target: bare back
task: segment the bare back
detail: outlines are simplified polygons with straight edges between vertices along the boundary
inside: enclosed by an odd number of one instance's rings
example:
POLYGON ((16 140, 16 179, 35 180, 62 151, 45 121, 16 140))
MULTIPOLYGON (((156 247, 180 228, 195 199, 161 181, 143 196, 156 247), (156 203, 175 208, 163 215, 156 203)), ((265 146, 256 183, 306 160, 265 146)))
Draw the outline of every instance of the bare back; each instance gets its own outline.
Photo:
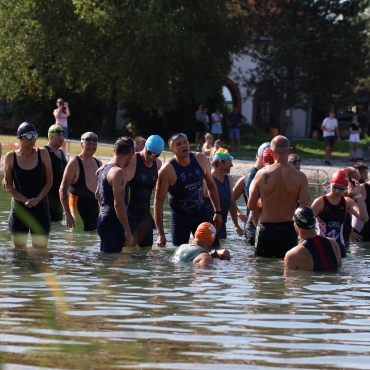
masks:
POLYGON ((254 181, 254 191, 258 192, 262 202, 262 212, 260 218, 260 223, 275 222, 284 222, 291 221, 298 202, 299 200, 302 205, 310 205, 308 190, 308 182, 305 174, 286 164, 276 163, 263 169, 258 172, 254 181))

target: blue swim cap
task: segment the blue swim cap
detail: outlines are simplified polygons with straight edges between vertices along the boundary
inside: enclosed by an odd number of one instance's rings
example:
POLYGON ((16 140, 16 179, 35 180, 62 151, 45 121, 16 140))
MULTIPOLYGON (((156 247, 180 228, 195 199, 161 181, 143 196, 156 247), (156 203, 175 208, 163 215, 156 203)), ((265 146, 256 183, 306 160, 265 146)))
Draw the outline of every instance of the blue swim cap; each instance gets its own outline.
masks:
POLYGON ((162 138, 160 136, 156 135, 152 135, 146 140, 145 147, 145 148, 157 154, 161 154, 161 153, 163 150, 164 146, 164 142, 162 138))

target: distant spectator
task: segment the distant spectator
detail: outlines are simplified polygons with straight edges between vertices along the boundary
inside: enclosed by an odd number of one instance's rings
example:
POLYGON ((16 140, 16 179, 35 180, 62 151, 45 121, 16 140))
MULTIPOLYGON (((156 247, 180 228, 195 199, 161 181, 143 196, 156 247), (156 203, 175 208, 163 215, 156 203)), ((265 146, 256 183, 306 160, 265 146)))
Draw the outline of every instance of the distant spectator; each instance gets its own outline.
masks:
POLYGON ((291 153, 288 158, 289 165, 290 165, 298 170, 300 170, 301 166, 301 159, 297 154, 291 153))
POLYGON ((134 139, 134 149, 135 153, 137 152, 141 152, 144 148, 145 147, 146 139, 141 137, 138 137, 134 139))
POLYGON ((338 122, 335 118, 335 113, 336 112, 332 111, 329 113, 329 117, 325 118, 320 129, 323 130, 323 134, 325 145, 325 165, 332 166, 331 161, 330 163, 332 149, 334 145, 335 141, 335 133, 337 136, 338 140, 340 140, 340 136, 338 126, 338 122))
POLYGON ((357 154, 358 144, 360 140, 360 137, 361 129, 359 125, 358 120, 356 115, 354 115, 352 119, 351 124, 349 129, 350 133, 349 139, 350 145, 350 161, 356 162, 357 158, 357 154))
MULTIPOLYGON (((57 107, 58 108, 53 111, 53 114, 56 120, 55 124, 56 124, 62 127, 64 131, 64 139, 68 139, 69 135, 68 134, 68 123, 67 119, 70 115, 70 112, 68 102, 65 102, 62 98, 58 98, 56 103, 57 107)), ((66 146, 66 141, 64 141, 62 147, 62 148, 65 152, 66 146)))
POLYGON ((208 133, 205 136, 205 142, 203 145, 202 149, 202 153, 206 155, 206 156, 210 156, 211 151, 213 147, 213 138, 212 134, 208 133))
POLYGON ((203 112, 203 116, 205 120, 204 128, 204 132, 209 133, 210 131, 209 121, 209 117, 207 113, 207 108, 204 108, 202 114, 203 112))
POLYGON ((211 133, 213 134, 215 140, 219 139, 220 140, 221 139, 222 131, 222 122, 223 116, 221 112, 220 114, 220 110, 221 109, 217 108, 211 117, 212 121, 211 133))
POLYGON ((201 150, 203 143, 203 136, 205 131, 205 127, 206 119, 204 114, 203 113, 203 106, 201 103, 198 107, 198 109, 195 113, 196 125, 196 136, 195 140, 196 146, 196 150, 199 151, 201 150))
POLYGON ((214 145, 210 152, 210 156, 213 157, 215 153, 218 149, 222 147, 222 143, 221 140, 216 140, 214 143, 214 145))
POLYGON ((227 120, 230 127, 229 134, 230 134, 231 146, 231 151, 235 150, 234 143, 234 139, 238 140, 237 141, 237 151, 240 151, 240 126, 246 122, 246 118, 238 111, 238 107, 234 105, 233 111, 232 113, 228 115, 227 120))
POLYGON ((353 164, 353 167, 359 171, 360 177, 359 181, 361 185, 362 184, 365 183, 368 179, 368 166, 365 164, 361 162, 360 162, 353 164))

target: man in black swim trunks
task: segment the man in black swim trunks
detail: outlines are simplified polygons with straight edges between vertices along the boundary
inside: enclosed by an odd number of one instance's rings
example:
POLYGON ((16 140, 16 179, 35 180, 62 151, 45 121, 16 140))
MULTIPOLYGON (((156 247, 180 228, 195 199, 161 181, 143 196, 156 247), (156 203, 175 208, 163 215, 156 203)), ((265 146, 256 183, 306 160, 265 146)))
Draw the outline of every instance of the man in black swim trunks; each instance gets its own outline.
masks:
POLYGON ((67 227, 72 228, 72 231, 92 231, 97 229, 97 222, 99 214, 99 209, 98 202, 95 197, 95 193, 97 186, 97 181, 96 170, 102 165, 101 161, 97 160, 94 155, 97 149, 98 138, 96 134, 92 132, 87 132, 81 135, 81 144, 82 150, 81 154, 73 158, 69 161, 64 173, 60 189, 60 199, 65 212, 67 227), (69 199, 67 193, 68 189, 70 190, 69 199))
POLYGON ((315 228, 316 221, 313 209, 307 206, 302 207, 298 207, 295 212, 293 217, 295 229, 299 236, 301 243, 286 253, 284 261, 284 264, 287 269, 300 270, 316 271, 335 270, 342 265, 340 248, 334 239, 317 235, 315 228))
POLYGON ((51 221, 63 221, 63 208, 60 201, 59 193, 59 189, 63 176, 64 170, 67 164, 67 160, 64 153, 60 148, 61 148, 64 142, 64 130, 60 125, 54 124, 49 128, 48 132, 48 136, 49 140, 47 145, 43 146, 48 152, 51 160, 51 164, 53 173, 53 184, 48 194, 49 206, 50 211, 51 221))
POLYGON ((189 142, 186 134, 182 133, 174 133, 169 138, 168 143, 170 150, 175 154, 174 158, 164 164, 159 171, 154 204, 154 212, 158 235, 157 242, 157 246, 166 246, 166 240, 163 223, 163 204, 168 192, 168 199, 171 211, 171 233, 173 245, 177 246, 188 243, 190 236, 190 232, 194 235, 197 228, 202 222, 207 222, 211 221, 209 216, 205 207, 203 185, 205 180, 208 190, 210 199, 213 205, 215 213, 213 221, 217 231, 222 227, 222 213, 217 188, 212 175, 208 159, 205 155, 201 153, 191 152, 189 142))
POLYGON ((288 157, 291 152, 291 148, 288 139, 280 135, 274 138, 271 142, 271 150, 276 163, 257 172, 250 189, 250 197, 248 203, 248 208, 252 211, 260 214, 260 223, 257 228, 255 247, 255 256, 272 257, 284 258, 286 252, 295 246, 297 241, 297 237, 293 224, 292 219, 298 200, 302 206, 310 205, 311 201, 309 196, 308 183, 306 175, 292 167, 288 163, 288 157), (258 201, 261 197, 262 204, 258 201))

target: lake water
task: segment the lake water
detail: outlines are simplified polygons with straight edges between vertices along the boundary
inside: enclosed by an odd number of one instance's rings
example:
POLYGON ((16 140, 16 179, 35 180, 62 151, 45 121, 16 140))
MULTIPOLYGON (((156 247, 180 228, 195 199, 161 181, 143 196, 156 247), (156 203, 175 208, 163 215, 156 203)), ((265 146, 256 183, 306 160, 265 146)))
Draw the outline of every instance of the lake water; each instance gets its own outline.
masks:
MULTIPOLYGON (((280 260, 254 259, 252 248, 245 245, 243 239, 235 235, 229 224, 229 239, 226 245, 233 257, 230 262, 217 260, 214 267, 205 269, 173 265, 167 261, 174 248, 150 250, 137 250, 117 255, 99 255, 99 239, 96 233, 72 234, 61 224, 53 224, 48 255, 9 250, 10 241, 7 225, 10 200, 6 193, 1 190, 0 205, 0 336, 0 361, 4 370, 57 369, 271 369, 370 369, 370 247, 364 244, 352 245, 341 270, 337 273, 290 272, 286 276, 280 260)), ((314 196, 322 190, 313 188, 314 196)))

